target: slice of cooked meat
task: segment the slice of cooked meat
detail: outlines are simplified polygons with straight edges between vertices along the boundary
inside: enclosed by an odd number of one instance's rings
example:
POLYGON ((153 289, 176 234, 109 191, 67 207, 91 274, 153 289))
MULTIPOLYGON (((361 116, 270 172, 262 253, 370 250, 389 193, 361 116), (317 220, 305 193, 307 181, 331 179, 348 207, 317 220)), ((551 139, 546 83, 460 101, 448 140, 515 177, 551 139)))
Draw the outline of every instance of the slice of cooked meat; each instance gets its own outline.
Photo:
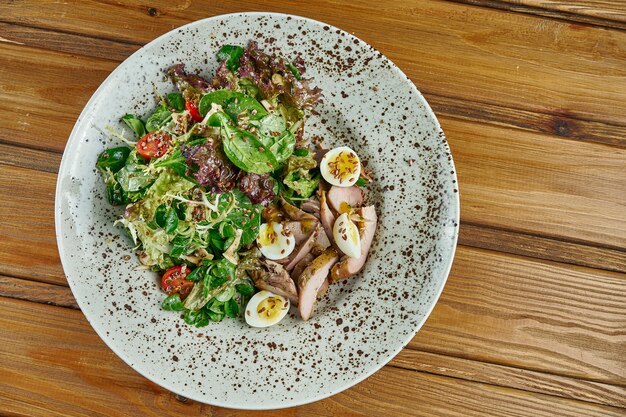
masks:
POLYGON ((315 216, 302 210, 283 200, 282 203, 282 209, 291 220, 297 221, 301 222, 305 232, 310 230, 314 230, 316 223, 317 225, 318 220, 315 216))
POLYGON ((266 290, 278 295, 288 298, 293 303, 297 303, 298 299, 297 290, 293 280, 283 266, 275 262, 268 260, 262 260, 258 259, 257 268, 248 270, 248 274, 252 279, 256 287, 262 290, 266 290))
POLYGON ((316 243, 317 238, 319 233, 324 233, 320 226, 318 222, 315 229, 305 241, 295 249, 290 256, 288 261, 285 266, 285 270, 291 271, 295 266, 301 260, 312 250, 316 243))
POLYGON ((304 229, 301 222, 295 221, 291 221, 283 224, 284 227, 289 230, 294 237, 296 245, 300 244, 302 242, 309 236, 311 232, 310 230, 306 231, 304 229))
POLYGON ((325 232, 328 238, 332 245, 336 248, 333 238, 333 226, 336 219, 334 215, 328 206, 326 199, 326 193, 321 191, 320 198, 320 219, 325 232))
POLYGON ((318 224, 317 229, 318 229, 315 238, 313 245, 310 251, 316 256, 320 255, 326 249, 331 246, 331 242, 328 238, 326 233, 323 227, 318 224))
POLYGON ((301 205, 301 209, 306 212, 311 214, 317 218, 318 219, 319 219, 320 205, 319 201, 316 199, 310 199, 306 201, 304 201, 301 205))
POLYGON ((291 272, 291 276, 294 281, 295 282, 305 268, 314 260, 316 256, 311 253, 309 253, 301 259, 295 266, 291 272))
POLYGON ((322 284, 322 285, 318 290, 317 297, 318 299, 325 295, 330 285, 330 281, 329 278, 326 278, 322 284))
POLYGON ((361 232, 361 252, 359 258, 354 258, 343 256, 340 262, 333 267, 329 278, 331 283, 345 279, 359 272, 364 266, 376 229, 377 221, 377 217, 374 206, 368 206, 360 209, 359 213, 365 220, 364 226, 361 232))
POLYGON ((322 288, 331 268, 340 257, 334 249, 330 248, 316 258, 308 265, 297 279, 297 283, 299 299, 298 304, 300 313, 303 320, 308 320, 311 316, 320 288, 322 288))
POLYGON ((363 192, 358 186, 342 187, 332 186, 328 192, 327 197, 327 202, 333 210, 340 214, 346 212, 351 208, 357 208, 362 206, 364 198, 363 192))

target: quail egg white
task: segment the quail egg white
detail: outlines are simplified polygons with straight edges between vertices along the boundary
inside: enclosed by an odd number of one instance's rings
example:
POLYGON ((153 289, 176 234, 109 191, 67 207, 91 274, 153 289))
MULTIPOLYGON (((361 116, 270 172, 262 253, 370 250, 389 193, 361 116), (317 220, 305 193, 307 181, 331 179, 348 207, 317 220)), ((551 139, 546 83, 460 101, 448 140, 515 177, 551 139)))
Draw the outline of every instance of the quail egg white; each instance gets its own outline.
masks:
POLYGON ((355 184, 359 178, 361 170, 361 166, 359 158, 356 153, 350 148, 345 146, 332 149, 325 154, 320 163, 320 170, 323 177, 326 181, 332 185, 342 187, 349 187, 355 184))
POLYGON ((333 228, 333 238, 338 248, 346 255, 353 258, 359 258, 361 254, 361 241, 358 228, 350 218, 348 213, 342 213, 335 221, 333 228))
POLYGON ((289 300, 283 297, 264 290, 257 293, 251 298, 246 307, 245 314, 245 319, 248 324, 253 327, 257 327, 261 328, 270 326, 279 322, 284 318, 288 311, 290 306, 289 300))
POLYGON ((295 239, 291 232, 280 223, 272 222, 261 224, 258 237, 257 238, 257 244, 261 252, 267 259, 274 260, 282 259, 290 255, 295 247, 295 239))

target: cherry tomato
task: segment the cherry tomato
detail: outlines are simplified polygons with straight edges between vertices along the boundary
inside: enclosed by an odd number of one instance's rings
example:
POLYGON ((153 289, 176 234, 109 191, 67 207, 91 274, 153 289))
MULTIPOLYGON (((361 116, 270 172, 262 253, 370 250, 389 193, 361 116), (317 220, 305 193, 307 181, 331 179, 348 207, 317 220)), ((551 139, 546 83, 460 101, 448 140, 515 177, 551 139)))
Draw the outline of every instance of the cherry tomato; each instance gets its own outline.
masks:
POLYGON ((145 135, 137 142, 136 147, 139 154, 145 158, 155 158, 163 156, 166 153, 170 146, 172 139, 169 134, 162 132, 152 132, 145 135))
POLYGON ((177 293, 180 295, 181 299, 184 299, 191 291, 194 285, 194 282, 185 278, 191 271, 185 264, 181 266, 175 266, 170 268, 163 274, 162 281, 162 287, 163 291, 170 295, 177 293))
POLYGON ((200 122, 204 119, 203 118, 200 113, 198 107, 191 101, 187 100, 185 103, 185 107, 194 121, 196 122, 200 122))

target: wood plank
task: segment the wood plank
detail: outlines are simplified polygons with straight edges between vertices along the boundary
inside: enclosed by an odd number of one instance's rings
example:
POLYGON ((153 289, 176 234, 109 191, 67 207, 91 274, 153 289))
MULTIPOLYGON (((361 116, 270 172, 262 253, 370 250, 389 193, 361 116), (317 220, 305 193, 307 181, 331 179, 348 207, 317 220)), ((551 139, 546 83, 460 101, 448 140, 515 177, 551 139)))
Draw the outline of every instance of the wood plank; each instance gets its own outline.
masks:
POLYGON ((5 165, 0 165, 0 197, 3 202, 0 206, 0 238, 2 242, 0 246, 0 274, 16 277, 22 277, 62 285, 67 285, 62 269, 57 249, 54 225, 54 198, 56 175, 46 172, 5 165))
POLYGON ((626 280, 623 274, 537 260, 478 249, 459 246, 452 271, 442 295, 432 314, 422 329, 409 345, 413 349, 485 362, 599 382, 626 386, 626 332, 626 280))
POLYGON ((389 364, 393 366, 471 381, 487 383, 493 385, 514 388, 527 391, 620 407, 626 407, 626 388, 543 373, 493 364, 409 349, 403 349, 389 364))
POLYGON ((43 150, 63 151, 65 143, 78 116, 91 95, 117 64, 108 60, 80 57, 69 54, 61 54, 13 44, 0 43, 0 87, 0 111, 3 115, 3 122, 0 127, 0 140, 5 143, 43 150))
POLYGON ((559 0, 451 0, 458 2, 496 8, 516 12, 533 14, 541 16, 573 21, 596 25, 622 29, 626 29, 626 4, 620 1, 602 0, 579 0, 574 2, 559 0))
POLYGON ((3 399, 3 409, 11 415, 38 416, 65 416, 69 414, 77 416, 177 415, 248 416, 379 416, 383 415, 406 416, 441 414, 464 416, 469 414, 487 416, 522 415, 551 416, 555 414, 566 416, 623 416, 623 409, 567 399, 390 367, 386 367, 355 387, 328 399, 301 407, 271 412, 248 412, 216 408, 189 401, 181 404, 174 396, 148 381, 133 371, 111 352, 95 334, 79 311, 16 300, 0 299, 0 327, 9 331, 0 333, 0 351, 4 359, 0 365, 0 370, 4 376, 0 382, 0 395, 3 399))
POLYGON ((510 128, 515 128, 543 133, 578 140, 622 147, 626 147, 626 127, 594 121, 577 119, 565 114, 556 115, 494 105, 487 103, 440 96, 426 92, 425 96, 434 112, 438 115, 449 116, 469 121, 478 121, 510 128))
POLYGON ((555 120, 557 128, 561 117, 595 121, 624 126, 623 105, 626 100, 626 67, 623 60, 626 55, 626 32, 579 25, 490 9, 430 0, 410 0, 399 4, 390 0, 378 2, 375 14, 371 13, 371 3, 364 0, 347 2, 334 0, 321 0, 313 6, 295 1, 243 0, 235 4, 203 1, 190 1, 185 3, 155 2, 148 6, 127 7, 109 2, 89 1, 72 4, 53 2, 46 3, 31 0, 22 2, 19 9, 0 4, 0 13, 4 21, 73 33, 80 33, 105 39, 142 44, 167 31, 202 16, 253 9, 301 14, 337 25, 361 37, 382 51, 401 67, 423 92, 551 115, 555 120))
POLYGON ((11 277, 0 276, 0 296, 5 297, 29 301, 76 309, 80 309, 70 289, 66 286, 57 285, 11 277))
POLYGON ((62 155, 58 153, 27 148, 19 146, 0 143, 0 164, 8 165, 57 174, 60 164, 62 155))
POLYGON ((44 49, 88 56, 110 60, 122 61, 139 48, 139 45, 113 41, 86 36, 30 27, 26 26, 4 23, 0 23, 0 32, 2 35, 0 38, 0 43, 10 43, 14 44, 40 48, 44 49))
POLYGON ((441 117, 440 121, 448 139, 457 169, 461 194, 461 220, 467 222, 527 233, 622 249, 626 248, 626 150, 574 141, 523 131, 441 117))
POLYGON ((459 237, 459 244, 473 247, 493 250, 513 254, 594 268, 626 273, 626 251, 596 247, 583 244, 548 238, 541 236, 509 231, 504 229, 498 229, 462 221, 459 237))

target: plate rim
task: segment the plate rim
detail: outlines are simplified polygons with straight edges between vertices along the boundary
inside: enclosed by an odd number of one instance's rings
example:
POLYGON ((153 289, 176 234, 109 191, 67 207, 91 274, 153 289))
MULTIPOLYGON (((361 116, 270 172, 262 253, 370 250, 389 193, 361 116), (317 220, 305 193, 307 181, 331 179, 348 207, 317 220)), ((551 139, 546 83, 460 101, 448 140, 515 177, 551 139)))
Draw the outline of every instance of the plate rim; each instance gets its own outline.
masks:
MULTIPOLYGON (((101 340, 128 366, 143 377, 170 392, 198 402, 212 406, 243 410, 275 410, 305 405, 331 397, 348 389, 362 382, 387 365, 416 335, 430 316, 441 295, 446 284, 455 258, 458 241, 460 222, 460 191, 452 194, 451 203, 455 210, 451 250, 449 259, 443 270, 443 278, 435 289, 433 298, 423 317, 414 328, 398 346, 385 355, 381 356, 382 360, 366 372, 346 384, 328 392, 312 396, 302 400, 291 400, 260 407, 235 405, 225 402, 207 400, 197 396, 184 394, 166 381, 147 375, 145 371, 131 364, 129 358, 121 351, 111 345, 105 336, 105 330, 95 325, 86 313, 81 301, 75 294, 74 284, 66 272, 66 258, 62 235, 61 200, 62 188, 67 168, 72 158, 70 150, 76 146, 76 138, 83 118, 123 65, 147 48, 163 39, 171 36, 182 29, 188 29, 215 20, 225 19, 231 17, 258 17, 269 16, 282 19, 292 18, 302 20, 316 25, 320 24, 342 32, 356 39, 381 55, 398 74, 408 83, 409 87, 421 100, 426 112, 433 120, 436 128, 441 132, 443 131, 438 119, 427 101, 412 81, 391 59, 367 42, 347 31, 325 22, 299 15, 275 12, 246 11, 215 15, 194 21, 165 32, 144 45, 117 65, 93 93, 76 120, 65 146, 58 172, 55 191, 54 220, 57 248, 65 277, 82 314, 101 340)), ((447 138, 444 132, 444 146, 450 155, 449 162, 451 166, 454 183, 458 186, 457 172, 447 138)))

